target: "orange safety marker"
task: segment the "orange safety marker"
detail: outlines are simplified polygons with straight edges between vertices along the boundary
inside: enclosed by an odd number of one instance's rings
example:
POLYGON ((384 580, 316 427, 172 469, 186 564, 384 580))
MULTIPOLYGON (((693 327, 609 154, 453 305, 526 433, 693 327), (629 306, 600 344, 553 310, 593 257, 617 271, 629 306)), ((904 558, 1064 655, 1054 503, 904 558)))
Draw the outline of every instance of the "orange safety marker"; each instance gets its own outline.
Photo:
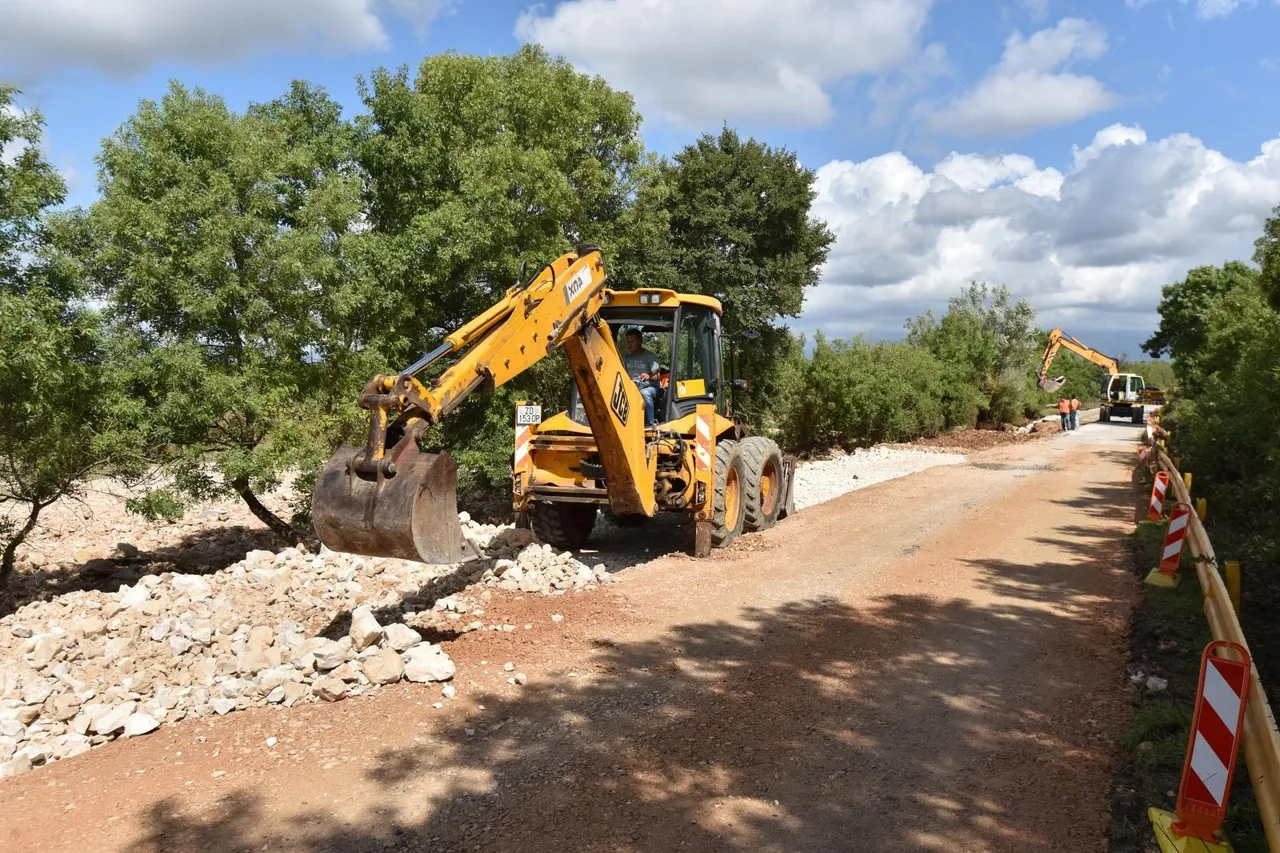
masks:
POLYGON ((1225 817, 1242 737, 1251 663, 1247 649, 1229 641, 1213 641, 1207 645, 1203 653, 1192 726, 1177 799, 1176 816, 1152 806, 1149 812, 1160 848, 1167 853, 1195 850, 1231 850, 1230 845, 1218 834, 1225 817), (1214 656, 1214 651, 1229 649, 1240 659, 1214 656))
POLYGON ((1192 510, 1189 504, 1177 501, 1172 509, 1165 535, 1161 557, 1158 567, 1150 572, 1145 582, 1154 586, 1175 587, 1179 580, 1177 572, 1192 510))
POLYGON ((702 471, 712 471, 713 461, 711 452, 712 434, 712 422, 710 414, 698 413, 695 422, 695 469, 702 471))
POLYGON ((1150 451, 1148 447, 1139 447, 1136 451, 1139 466, 1147 463, 1150 451))
POLYGON ((1156 521, 1163 517, 1164 505, 1170 482, 1170 475, 1164 471, 1160 471, 1155 474, 1148 512, 1148 521, 1156 521))
POLYGON ((514 466, 517 471, 523 471, 528 462, 528 447, 532 432, 532 428, 527 425, 515 426, 515 453, 514 466))

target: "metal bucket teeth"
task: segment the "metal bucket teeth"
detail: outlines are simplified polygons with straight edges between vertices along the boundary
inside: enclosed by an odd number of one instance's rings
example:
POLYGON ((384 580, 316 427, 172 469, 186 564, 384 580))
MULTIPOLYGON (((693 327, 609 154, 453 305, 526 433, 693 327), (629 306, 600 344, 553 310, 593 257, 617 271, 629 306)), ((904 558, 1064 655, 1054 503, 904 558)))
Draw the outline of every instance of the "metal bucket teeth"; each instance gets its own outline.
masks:
POLYGON ((448 453, 432 454, 422 453, 412 440, 404 441, 389 453, 395 464, 395 475, 374 477, 356 474, 350 464, 363 449, 342 444, 320 474, 313 497, 312 520, 322 543, 332 550, 375 557, 399 558, 434 564, 454 564, 476 556, 464 543, 457 512, 456 463, 448 453))

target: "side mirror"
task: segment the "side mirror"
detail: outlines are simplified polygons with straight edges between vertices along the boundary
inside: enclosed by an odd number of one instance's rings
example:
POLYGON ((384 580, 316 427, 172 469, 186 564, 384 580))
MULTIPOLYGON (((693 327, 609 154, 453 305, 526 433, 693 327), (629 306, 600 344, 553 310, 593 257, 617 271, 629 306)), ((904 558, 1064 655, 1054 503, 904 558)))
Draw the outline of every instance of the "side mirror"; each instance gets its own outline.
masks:
POLYGON ((748 381, 744 379, 733 379, 730 386, 735 390, 739 390, 744 391, 748 390, 748 381))
POLYGON ((750 328, 744 328, 735 333, 732 337, 739 337, 746 340, 755 340, 760 338, 760 334, 757 330, 750 328))

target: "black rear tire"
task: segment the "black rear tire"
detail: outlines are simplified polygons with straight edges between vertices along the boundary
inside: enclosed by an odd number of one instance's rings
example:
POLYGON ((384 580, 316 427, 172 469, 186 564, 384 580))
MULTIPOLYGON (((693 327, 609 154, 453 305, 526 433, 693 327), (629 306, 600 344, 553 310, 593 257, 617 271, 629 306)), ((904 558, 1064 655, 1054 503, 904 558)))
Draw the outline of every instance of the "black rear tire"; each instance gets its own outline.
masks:
POLYGON ((743 531, 761 531, 771 528, 778 518, 782 503, 782 492, 784 487, 782 454, 776 443, 770 439, 758 436, 744 438, 740 444, 740 452, 743 460, 745 479, 743 491, 743 531))
POLYGON ((531 518, 532 528, 537 540, 547 543, 560 550, 581 548, 590 537, 597 514, 596 504, 547 501, 539 500, 532 504, 531 518))

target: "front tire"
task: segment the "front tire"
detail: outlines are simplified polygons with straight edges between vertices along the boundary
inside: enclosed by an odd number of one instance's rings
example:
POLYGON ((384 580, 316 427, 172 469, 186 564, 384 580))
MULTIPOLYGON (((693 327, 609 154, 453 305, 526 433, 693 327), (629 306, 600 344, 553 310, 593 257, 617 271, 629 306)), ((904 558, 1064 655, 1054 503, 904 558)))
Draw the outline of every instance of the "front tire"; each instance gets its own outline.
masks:
POLYGON ((714 465, 714 515, 712 521, 711 539, 713 548, 723 548, 732 543, 743 531, 745 502, 744 498, 746 475, 742 454, 737 442, 729 440, 717 443, 714 465))
POLYGON ((534 501, 530 515, 534 535, 540 541, 550 544, 558 550, 577 549, 586 543, 591 534, 597 514, 596 504, 547 501, 534 501))
POLYGON ((754 436, 743 439, 739 447, 744 465, 745 482, 743 492, 743 528, 746 532, 767 530, 774 525, 780 512, 783 487, 783 469, 782 454, 776 443, 768 438, 754 436))
POLYGON ((1099 418, 1100 422, 1106 423, 1110 421, 1110 409, 1106 407, 1101 407, 1099 418))

